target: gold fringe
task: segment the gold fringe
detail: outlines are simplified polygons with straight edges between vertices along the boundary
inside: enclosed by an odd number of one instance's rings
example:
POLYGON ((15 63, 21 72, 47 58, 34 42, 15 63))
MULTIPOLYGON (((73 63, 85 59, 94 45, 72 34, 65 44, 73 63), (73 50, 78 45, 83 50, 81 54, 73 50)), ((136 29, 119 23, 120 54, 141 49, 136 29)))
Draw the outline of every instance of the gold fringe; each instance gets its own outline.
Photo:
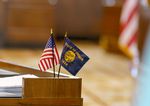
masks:
POLYGON ((119 44, 119 47, 125 54, 126 55, 131 59, 133 59, 133 54, 129 51, 128 47, 124 46, 123 46, 119 44))

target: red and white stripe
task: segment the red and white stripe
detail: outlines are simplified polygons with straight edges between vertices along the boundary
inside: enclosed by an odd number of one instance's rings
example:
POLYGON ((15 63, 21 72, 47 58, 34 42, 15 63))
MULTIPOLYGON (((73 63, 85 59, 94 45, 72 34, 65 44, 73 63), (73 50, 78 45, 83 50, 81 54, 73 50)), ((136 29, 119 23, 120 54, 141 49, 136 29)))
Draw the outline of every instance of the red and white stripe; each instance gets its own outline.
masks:
POLYGON ((138 56, 137 41, 138 30, 139 16, 139 10, 138 12, 139 6, 139 1, 137 0, 125 0, 122 10, 120 22, 121 26, 120 25, 121 29, 119 41, 119 45, 123 51, 127 53, 129 56, 133 58, 133 57, 138 56))
POLYGON ((42 54, 38 65, 41 71, 45 71, 49 69, 50 68, 51 68, 56 65, 59 64, 59 55, 56 47, 54 47, 53 51, 52 48, 48 48, 44 49, 43 53, 42 54))

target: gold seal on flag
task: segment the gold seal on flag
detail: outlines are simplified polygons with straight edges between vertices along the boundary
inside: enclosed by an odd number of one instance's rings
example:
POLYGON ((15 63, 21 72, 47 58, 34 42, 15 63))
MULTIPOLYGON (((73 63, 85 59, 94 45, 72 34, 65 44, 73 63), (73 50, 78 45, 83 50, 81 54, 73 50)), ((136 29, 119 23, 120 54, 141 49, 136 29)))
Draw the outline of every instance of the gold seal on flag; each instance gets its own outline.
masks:
POLYGON ((73 62, 75 60, 75 56, 76 56, 74 52, 70 50, 66 52, 64 56, 65 61, 68 62, 73 62))

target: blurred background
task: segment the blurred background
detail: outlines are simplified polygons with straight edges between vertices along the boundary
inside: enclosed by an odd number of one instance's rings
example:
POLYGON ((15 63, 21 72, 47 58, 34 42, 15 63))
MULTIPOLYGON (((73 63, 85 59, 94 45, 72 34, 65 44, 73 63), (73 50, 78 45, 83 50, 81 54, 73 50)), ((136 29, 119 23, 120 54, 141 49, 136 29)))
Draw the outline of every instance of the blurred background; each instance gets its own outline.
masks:
MULTIPOLYGON (((68 37, 82 50, 90 57, 90 61, 83 67, 77 76, 82 77, 83 79, 83 92, 82 96, 84 99, 84 106, 131 106, 131 102, 134 94, 136 82, 136 78, 133 78, 130 71, 131 67, 131 60, 119 49, 118 42, 119 37, 120 33, 120 20, 121 12, 124 0, 0 0, 0 59, 6 60, 32 67, 36 67, 45 45, 47 41, 50 36, 50 29, 53 28, 59 52, 60 54, 62 49, 63 39, 65 32, 68 32, 68 37)), ((139 14, 140 18, 139 21, 138 48, 140 52, 140 57, 142 57, 145 40, 148 31, 148 27, 150 20, 150 0, 140 0, 140 9, 139 14)), ((69 74, 63 68, 61 72, 69 74)))

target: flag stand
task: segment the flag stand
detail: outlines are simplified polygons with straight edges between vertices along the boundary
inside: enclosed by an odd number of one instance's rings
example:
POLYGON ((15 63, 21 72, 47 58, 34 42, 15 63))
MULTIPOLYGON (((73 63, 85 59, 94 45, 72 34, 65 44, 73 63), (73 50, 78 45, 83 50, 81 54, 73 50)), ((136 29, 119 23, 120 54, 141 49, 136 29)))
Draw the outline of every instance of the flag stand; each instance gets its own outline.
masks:
MULTIPOLYGON (((62 53, 61 52, 60 65, 59 65, 59 70, 58 70, 58 78, 59 78, 60 72, 61 71, 61 66, 62 66, 61 63, 62 62, 62 53)), ((65 33, 64 42, 63 46, 65 45, 65 39, 67 37, 67 32, 65 33)), ((62 52, 63 52, 63 49, 62 49, 62 52)), ((64 48, 64 47, 63 47, 64 48)))
MULTIPOLYGON (((52 47, 52 53, 53 51, 52 55, 53 54, 52 62, 53 68, 53 70, 54 74, 53 72, 54 76, 55 79, 55 71, 54 58, 54 47, 52 47)), ((51 36, 55 35, 53 33, 52 27, 51 29, 51 36)))

